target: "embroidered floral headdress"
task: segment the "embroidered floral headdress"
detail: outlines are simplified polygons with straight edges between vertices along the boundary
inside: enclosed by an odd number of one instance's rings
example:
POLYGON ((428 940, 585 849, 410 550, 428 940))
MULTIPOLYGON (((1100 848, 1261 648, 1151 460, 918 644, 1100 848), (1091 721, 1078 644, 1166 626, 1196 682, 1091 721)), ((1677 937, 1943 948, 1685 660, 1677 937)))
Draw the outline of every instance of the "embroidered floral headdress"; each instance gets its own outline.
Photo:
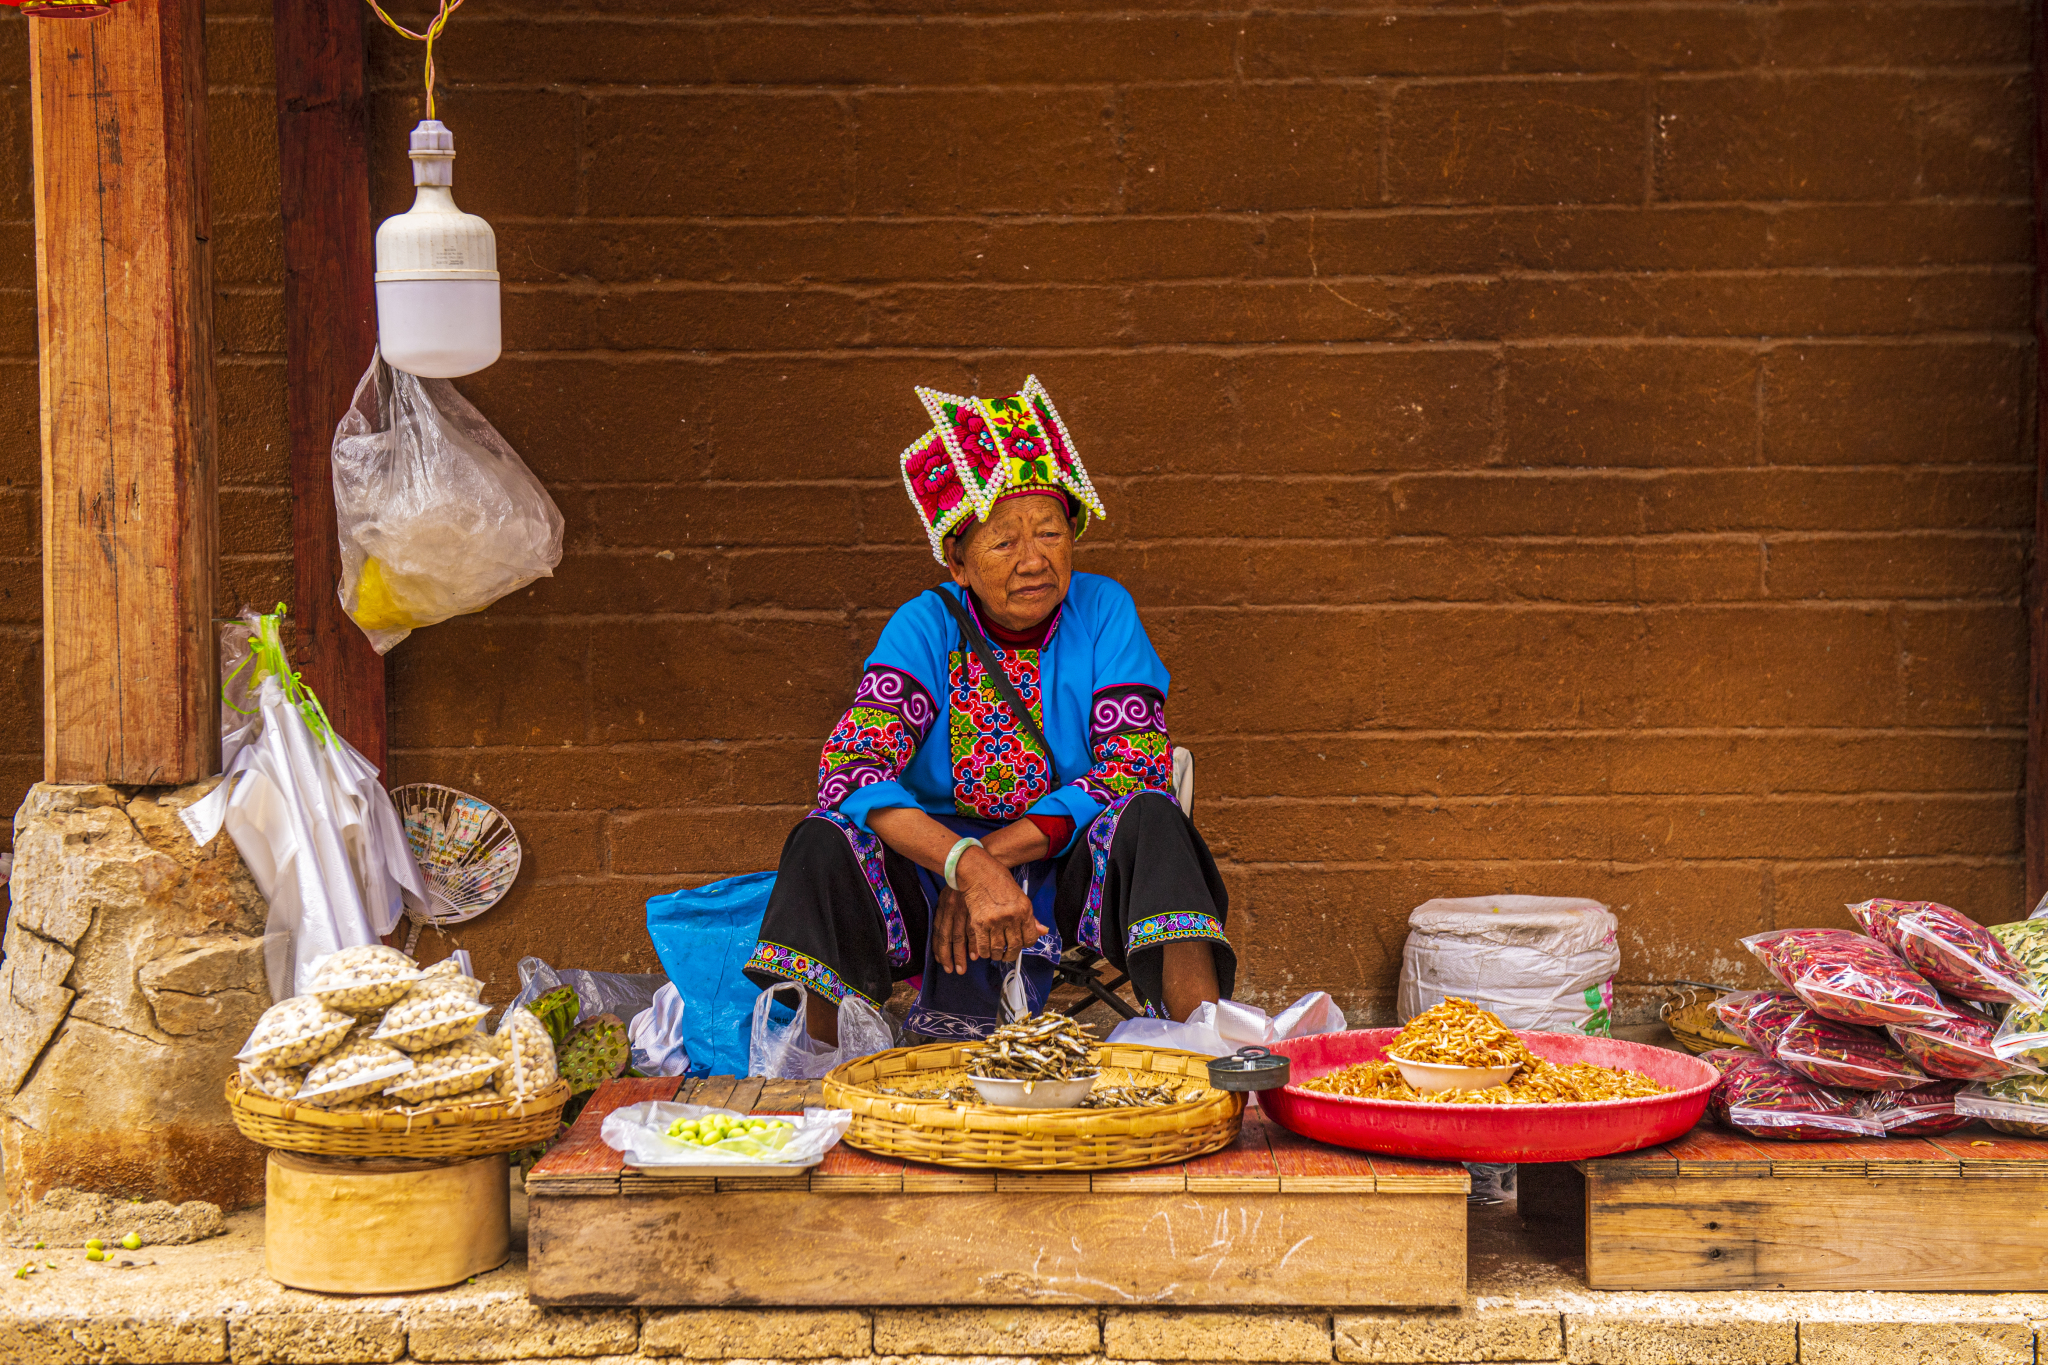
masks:
POLYGON ((901 464, 906 489, 926 529, 935 558, 944 563, 944 540, 971 520, 986 519, 999 499, 1016 494, 1049 491, 1065 493, 1080 517, 1079 535, 1092 516, 1108 516, 1043 385, 1031 375, 1020 393, 1000 398, 960 397, 920 386, 915 391, 937 425, 902 453, 901 464))

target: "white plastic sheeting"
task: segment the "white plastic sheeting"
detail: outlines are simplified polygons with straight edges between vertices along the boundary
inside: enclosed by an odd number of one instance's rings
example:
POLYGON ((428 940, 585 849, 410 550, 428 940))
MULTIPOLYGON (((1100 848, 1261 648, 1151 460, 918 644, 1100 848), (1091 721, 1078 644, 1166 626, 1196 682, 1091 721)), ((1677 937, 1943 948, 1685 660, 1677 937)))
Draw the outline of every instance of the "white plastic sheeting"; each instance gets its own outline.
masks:
MULTIPOLYGON (((250 619, 247 656, 234 670, 250 669, 254 686, 223 688, 229 702, 238 694, 254 700, 248 714, 226 708, 240 723, 222 736, 224 778, 212 794, 179 813, 195 840, 205 846, 225 828, 268 904, 266 966, 273 1000, 304 993, 318 960, 338 949, 375 943, 395 926, 406 907, 425 908, 426 884, 408 848, 399 816, 373 765, 328 728, 317 704, 289 673, 273 616, 250 619)), ((236 640, 224 649, 224 667, 234 659, 236 640)))
POLYGON ((1110 1033, 1107 1042, 1182 1049, 1221 1057, 1246 1046, 1267 1046, 1284 1039, 1342 1031, 1348 1026, 1342 1011, 1325 991, 1307 993, 1277 1016, 1269 1016, 1259 1007, 1232 1000, 1200 1004, 1185 1023, 1144 1017, 1121 1021, 1110 1033))

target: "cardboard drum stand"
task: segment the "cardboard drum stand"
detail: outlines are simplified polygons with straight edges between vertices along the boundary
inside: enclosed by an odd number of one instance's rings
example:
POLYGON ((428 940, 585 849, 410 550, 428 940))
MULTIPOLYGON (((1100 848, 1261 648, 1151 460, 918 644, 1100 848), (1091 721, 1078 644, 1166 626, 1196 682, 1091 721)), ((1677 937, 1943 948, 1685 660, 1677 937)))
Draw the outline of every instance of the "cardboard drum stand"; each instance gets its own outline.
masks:
POLYGON ((267 1162, 266 1262, 269 1275, 289 1287, 332 1293, 393 1293, 443 1288, 502 1265, 510 1253, 508 1156, 502 1154, 442 1161, 384 1157, 320 1156, 273 1150, 267 1162))

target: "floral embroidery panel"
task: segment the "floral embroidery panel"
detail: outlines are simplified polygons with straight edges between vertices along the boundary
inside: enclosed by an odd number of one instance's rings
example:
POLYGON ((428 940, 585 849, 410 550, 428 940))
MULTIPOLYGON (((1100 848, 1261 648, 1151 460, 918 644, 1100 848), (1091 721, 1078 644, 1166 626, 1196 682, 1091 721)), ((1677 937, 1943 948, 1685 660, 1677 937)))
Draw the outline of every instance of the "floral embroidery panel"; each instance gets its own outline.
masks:
POLYGON ((819 805, 834 810, 851 793, 872 783, 897 779, 911 761, 935 719, 937 707, 931 696, 911 674, 898 669, 874 664, 863 674, 853 706, 844 714, 823 748, 820 766, 819 805))
MULTIPOLYGON (((955 649, 951 654, 952 700, 949 737, 953 764, 955 809, 961 815, 997 821, 1017 820, 1052 789, 1052 767, 1046 754, 1021 727, 984 672, 977 656, 955 649)), ((1038 649, 1007 650, 996 647, 992 653, 1034 721, 1042 721, 1038 649)))

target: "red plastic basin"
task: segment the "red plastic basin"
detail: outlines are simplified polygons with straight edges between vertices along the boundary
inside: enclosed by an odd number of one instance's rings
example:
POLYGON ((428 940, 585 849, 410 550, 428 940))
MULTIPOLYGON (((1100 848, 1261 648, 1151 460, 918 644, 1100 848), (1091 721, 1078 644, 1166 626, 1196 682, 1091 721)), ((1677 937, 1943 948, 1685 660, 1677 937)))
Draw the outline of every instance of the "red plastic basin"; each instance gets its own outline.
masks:
POLYGON ((1302 1083, 1358 1062, 1381 1060, 1400 1030, 1381 1028, 1312 1036, 1273 1044, 1272 1050, 1293 1060, 1290 1085, 1258 1094, 1261 1107, 1283 1126, 1306 1137, 1356 1149, 1427 1160, 1509 1163, 1579 1160, 1652 1146, 1684 1134, 1699 1122, 1718 1077, 1713 1065, 1683 1053, 1609 1038, 1531 1031, 1517 1034, 1535 1055, 1557 1063, 1586 1062, 1640 1072, 1674 1089, 1656 1097, 1571 1104, 1461 1105, 1350 1098, 1304 1090, 1302 1083))

